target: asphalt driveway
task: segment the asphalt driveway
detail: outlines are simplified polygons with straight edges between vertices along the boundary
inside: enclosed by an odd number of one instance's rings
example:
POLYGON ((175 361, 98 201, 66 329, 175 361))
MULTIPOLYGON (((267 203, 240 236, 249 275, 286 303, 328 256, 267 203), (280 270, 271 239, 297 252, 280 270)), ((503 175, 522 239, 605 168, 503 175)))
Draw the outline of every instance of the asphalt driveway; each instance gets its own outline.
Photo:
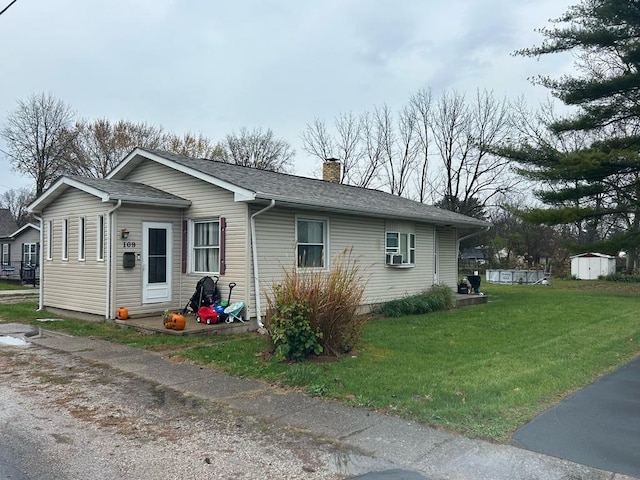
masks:
POLYGON ((636 477, 640 477, 640 356, 635 360, 600 378, 588 386, 566 397, 555 406, 544 412, 516 431, 512 440, 513 445, 533 451, 550 455, 592 467, 636 477))

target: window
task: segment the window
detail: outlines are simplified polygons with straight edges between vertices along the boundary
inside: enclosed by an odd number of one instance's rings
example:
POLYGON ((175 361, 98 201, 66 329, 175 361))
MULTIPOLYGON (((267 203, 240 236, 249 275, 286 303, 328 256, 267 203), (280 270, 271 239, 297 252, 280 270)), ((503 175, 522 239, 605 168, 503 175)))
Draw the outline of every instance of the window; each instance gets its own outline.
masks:
POLYGON ((86 217, 79 217, 78 220, 78 261, 85 261, 86 249, 86 217))
POLYGON ((23 243, 23 248, 22 261, 23 265, 30 265, 34 266, 38 265, 38 243, 23 243))
POLYGON ((415 234, 411 233, 393 232, 387 232, 385 242, 386 264, 393 265, 415 265, 415 234))
POLYGON ((54 230, 53 226, 53 222, 54 221, 50 220, 47 223, 47 260, 52 260, 53 258, 53 234, 54 230))
POLYGON ((63 220, 62 243, 62 260, 68 260, 69 235, 69 222, 68 218, 63 220))
POLYGON ((1 264, 4 265, 10 265, 10 244, 6 243, 2 243, 2 252, 1 264))
POLYGON ((196 220, 192 221, 192 236, 191 241, 192 249, 192 271, 198 273, 216 273, 220 272, 220 220, 196 220))
POLYGON ((328 249, 326 245, 327 231, 327 222, 323 220, 305 219, 297 219, 296 224, 297 252, 297 264, 298 268, 326 268, 327 264, 326 254, 328 249))
POLYGON ((106 218, 102 215, 99 215, 97 219, 97 227, 96 250, 97 248, 96 255, 96 259, 99 261, 104 261, 105 241, 105 224, 104 219, 106 218))

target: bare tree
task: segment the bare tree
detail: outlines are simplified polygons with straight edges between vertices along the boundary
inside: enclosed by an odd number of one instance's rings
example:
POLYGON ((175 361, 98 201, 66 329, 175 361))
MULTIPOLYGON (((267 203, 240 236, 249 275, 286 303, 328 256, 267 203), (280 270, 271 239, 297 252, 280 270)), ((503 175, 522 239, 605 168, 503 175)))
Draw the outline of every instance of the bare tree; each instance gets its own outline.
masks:
POLYGON ((74 115, 70 106, 49 94, 42 93, 37 95, 32 95, 27 101, 18 101, 18 108, 7 117, 6 123, 0 134, 5 140, 7 144, 8 154, 13 167, 24 175, 32 177, 35 182, 37 196, 65 169, 66 156, 74 139, 70 133, 74 115))
POLYGON ((214 144, 209 138, 205 137, 201 134, 196 135, 191 133, 187 133, 181 136, 173 134, 167 134, 163 136, 161 148, 177 154, 195 158, 202 158, 220 160, 224 157, 223 147, 219 144, 214 144))
POLYGON ((416 175, 414 185, 417 192, 417 200, 422 203, 426 202, 429 199, 434 200, 432 196, 433 191, 429 177, 430 157, 429 159, 430 147, 432 142, 431 125, 431 120, 433 104, 433 98, 431 90, 423 89, 410 97, 409 106, 411 113, 415 118, 414 126, 416 133, 416 175))
POLYGON ((267 170, 279 172, 289 172, 292 168, 292 163, 295 152, 287 141, 275 138, 273 131, 269 129, 265 131, 259 128, 250 131, 243 127, 238 134, 228 134, 221 146, 223 151, 223 160, 227 162, 267 170))
POLYGON ((385 104, 382 108, 375 109, 374 115, 379 133, 378 137, 382 142, 382 150, 384 154, 383 170, 384 174, 384 182, 390 192, 395 195, 402 196, 406 193, 409 180, 415 169, 416 149, 416 135, 415 128, 416 120, 408 107, 403 108, 399 115, 397 124, 394 124, 393 114, 385 104))
POLYGON ((33 191, 31 189, 24 187, 25 188, 6 190, 0 197, 0 208, 7 208, 16 222, 20 227, 24 225, 28 222, 29 214, 27 210, 27 207, 34 197, 33 191))
POLYGON ((442 168, 438 174, 442 206, 461 206, 479 204, 485 207, 494 199, 508 192, 513 191, 521 180, 511 173, 510 161, 492 153, 492 146, 506 141, 510 134, 510 126, 509 107, 506 100, 497 101, 489 91, 477 92, 473 103, 469 104, 463 94, 454 91, 443 95, 437 103, 432 119, 432 129, 435 145, 438 150, 442 168))
POLYGON ((114 123, 104 118, 89 122, 84 120, 76 123, 74 127, 74 140, 68 165, 67 172, 91 177, 104 178, 134 147, 161 148, 164 134, 162 128, 143 123, 137 123, 121 120, 114 123))
POLYGON ((312 124, 307 124, 306 129, 302 136, 304 150, 311 155, 323 161, 329 158, 338 158, 342 163, 341 183, 345 183, 362 187, 369 187, 375 178, 376 169, 372 167, 371 162, 366 161, 366 149, 363 145, 363 132, 366 128, 364 118, 356 116, 352 112, 345 114, 340 114, 334 118, 334 125, 335 135, 331 136, 324 121, 316 118, 312 124))

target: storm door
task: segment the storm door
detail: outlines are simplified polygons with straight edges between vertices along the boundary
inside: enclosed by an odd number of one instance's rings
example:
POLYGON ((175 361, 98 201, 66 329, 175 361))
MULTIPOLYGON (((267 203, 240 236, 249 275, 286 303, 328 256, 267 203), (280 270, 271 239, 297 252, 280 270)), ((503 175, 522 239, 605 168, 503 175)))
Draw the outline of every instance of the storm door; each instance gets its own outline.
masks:
POLYGON ((171 267, 172 223, 167 223, 145 222, 143 225, 143 256, 142 260, 143 280, 143 303, 158 303, 171 301, 171 267))

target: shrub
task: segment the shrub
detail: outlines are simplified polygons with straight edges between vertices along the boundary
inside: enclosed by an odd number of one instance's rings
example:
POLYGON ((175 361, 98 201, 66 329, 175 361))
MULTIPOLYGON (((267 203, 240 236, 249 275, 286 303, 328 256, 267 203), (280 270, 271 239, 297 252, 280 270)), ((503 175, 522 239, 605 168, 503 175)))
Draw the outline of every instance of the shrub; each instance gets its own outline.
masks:
POLYGON ((418 294, 387 302, 381 305, 378 310, 381 315, 388 317, 398 317, 408 315, 412 315, 423 314, 441 310, 445 310, 453 308, 454 304, 454 291, 448 286, 439 284, 431 287, 428 291, 418 294))
MULTIPOLYGON (((282 312, 294 312, 298 316, 303 316, 308 323, 310 332, 314 333, 323 353, 330 355, 338 355, 350 351, 361 338, 365 318, 357 313, 362 300, 365 284, 356 260, 351 257, 351 249, 347 249, 333 259, 330 271, 301 272, 296 269, 285 270, 282 282, 272 287, 271 295, 267 296, 269 304, 269 313, 266 326, 271 336, 276 351, 282 338, 293 338, 292 334, 283 334, 278 329, 282 324, 282 312)), ((298 319, 294 324, 304 330, 302 321, 298 319)), ((292 328, 293 324, 287 323, 287 328, 292 328)))
POLYGON ((638 274, 616 273, 614 274, 608 275, 601 278, 607 281, 621 282, 632 283, 640 283, 640 275, 638 274))
MULTIPOLYGON (((307 317, 309 308, 301 301, 295 301, 289 302, 278 302, 274 305, 270 320, 270 332, 276 358, 283 360, 301 361, 312 353, 318 355, 323 351, 320 342, 323 333, 313 330, 307 317)), ((276 298, 281 296, 281 288, 277 287, 273 290, 276 298)))

